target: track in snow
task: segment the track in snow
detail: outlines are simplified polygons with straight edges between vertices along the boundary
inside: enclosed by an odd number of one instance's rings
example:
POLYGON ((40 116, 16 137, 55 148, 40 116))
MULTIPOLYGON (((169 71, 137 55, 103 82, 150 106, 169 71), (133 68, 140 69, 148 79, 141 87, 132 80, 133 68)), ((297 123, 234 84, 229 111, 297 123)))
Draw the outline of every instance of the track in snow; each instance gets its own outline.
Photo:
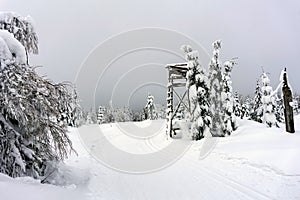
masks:
MULTIPOLYGON (((167 167, 156 172, 136 175, 128 173, 123 173, 112 169, 94 160, 90 166, 92 175, 88 186, 90 190, 89 199, 223 199, 277 199, 276 193, 279 191, 267 191, 263 188, 259 187, 253 187, 253 184, 249 184, 251 176, 260 176, 260 174, 248 167, 239 166, 235 166, 235 163, 226 162, 222 159, 218 160, 218 157, 214 154, 203 160, 198 159, 201 142, 194 142, 179 160, 167 167), (250 176, 249 180, 243 181, 238 181, 241 174, 245 176, 250 176), (226 171, 231 172, 229 177, 226 171)), ((102 129, 103 133, 99 134, 99 127, 96 125, 86 126, 79 129, 79 134, 80 138, 87 138, 94 143, 93 148, 98 145, 103 149, 103 137, 109 140, 112 144, 121 149, 132 153, 143 154, 158 152, 171 143, 166 141, 164 129, 155 129, 156 133, 153 136, 142 139, 133 138, 124 133, 118 126, 112 124, 110 125, 103 125, 102 129)), ((170 151, 164 151, 160 155, 160 159, 164 158, 168 158, 175 152, 170 151)), ((120 157, 120 162, 132 162, 129 160, 124 160, 120 157)), ((132 123, 126 123, 125 126, 136 126, 132 123)), ((272 173, 264 176, 271 179, 272 173)), ((177 139, 177 143, 185 140, 177 139)), ((158 122, 163 126, 163 120, 158 122)), ((128 128, 132 131, 136 128, 128 128)))

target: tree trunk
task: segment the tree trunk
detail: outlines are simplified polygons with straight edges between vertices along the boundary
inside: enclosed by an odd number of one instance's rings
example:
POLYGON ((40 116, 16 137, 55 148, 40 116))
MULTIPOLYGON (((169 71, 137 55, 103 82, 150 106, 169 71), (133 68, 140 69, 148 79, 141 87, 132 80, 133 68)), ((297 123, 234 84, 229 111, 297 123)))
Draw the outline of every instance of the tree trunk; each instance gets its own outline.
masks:
POLYGON ((295 131, 294 127, 293 110, 292 105, 291 107, 290 102, 292 102, 292 93, 288 85, 286 72, 286 68, 285 67, 285 71, 283 75, 283 85, 282 89, 283 91, 284 109, 285 121, 286 127, 286 131, 290 133, 294 133, 295 131))

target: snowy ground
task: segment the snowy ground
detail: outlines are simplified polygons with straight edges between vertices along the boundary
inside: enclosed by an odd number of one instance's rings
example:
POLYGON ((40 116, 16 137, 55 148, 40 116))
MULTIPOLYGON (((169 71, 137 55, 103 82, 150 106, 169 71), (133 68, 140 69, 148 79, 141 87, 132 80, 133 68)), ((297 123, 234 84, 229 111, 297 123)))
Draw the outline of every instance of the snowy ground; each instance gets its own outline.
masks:
MULTIPOLYGON (((72 155, 60 169, 61 174, 60 178, 62 186, 56 186, 38 183, 30 178, 21 178, 13 179, 1 174, 0 179, 0 189, 1 199, 73 199, 198 199, 300 199, 300 116, 296 116, 296 134, 285 133, 283 128, 267 128, 263 125, 251 121, 241 120, 239 129, 230 137, 192 142, 188 149, 178 161, 165 168, 152 173, 134 174, 120 172, 103 165, 88 153, 91 147, 82 144, 82 139, 88 139, 94 143, 93 148, 103 145, 103 136, 96 132, 100 129, 96 125, 84 126, 79 129, 72 129, 70 135, 79 156, 72 155), (212 144, 216 145, 205 158, 201 157, 204 148, 212 144)), ((164 121, 155 121, 144 136, 149 135, 146 139, 134 138, 120 132, 120 126, 113 124, 101 125, 105 137, 115 146, 127 152, 139 154, 145 154, 160 151, 165 147, 169 145, 172 140, 166 140, 163 126, 164 121)), ((123 123, 124 128, 133 132, 141 128, 149 126, 149 121, 137 123, 123 123)), ((176 139, 176 142, 181 143, 187 142, 187 139, 176 139)), ((166 159, 171 152, 164 152, 166 159)), ((119 162, 127 162, 121 158, 119 162)))

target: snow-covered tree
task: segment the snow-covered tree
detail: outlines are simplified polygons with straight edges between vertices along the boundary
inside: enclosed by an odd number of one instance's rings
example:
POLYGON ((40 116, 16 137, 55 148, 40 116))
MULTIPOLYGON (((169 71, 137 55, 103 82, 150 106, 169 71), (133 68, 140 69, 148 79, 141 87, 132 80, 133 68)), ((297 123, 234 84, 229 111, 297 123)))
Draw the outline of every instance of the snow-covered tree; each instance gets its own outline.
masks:
POLYGON ((295 99, 297 103, 298 107, 298 109, 297 107, 298 111, 297 115, 300 111, 300 95, 295 95, 295 99))
POLYGON ((114 108, 113 111, 113 117, 116 123, 117 122, 123 122, 132 121, 133 119, 133 113, 129 107, 125 106, 124 107, 118 108, 114 108))
POLYGON ((11 63, 6 62, 6 64, 1 63, 1 67, 0 80, 1 84, 0 88, 1 94, 0 98, 1 116, 0 130, 1 134, 0 145, 0 171, 14 177, 18 176, 27 175, 37 178, 45 176, 44 171, 48 161, 57 161, 66 157, 69 151, 72 147, 71 142, 67 135, 67 123, 61 120, 61 110, 67 109, 66 106, 70 106, 68 100, 70 96, 66 89, 65 85, 61 84, 56 84, 38 76, 34 69, 30 67, 16 64, 15 62, 11 63))
POLYGON ((241 114, 241 118, 242 120, 245 116, 246 117, 248 118, 250 115, 251 104, 251 100, 249 96, 247 96, 243 104, 242 103, 241 114))
POLYGON ((7 30, 0 30, 0 172, 8 175, 14 177, 26 175, 38 178, 43 178, 50 162, 56 162, 65 158, 72 149, 72 144, 67 135, 67 122, 62 118, 62 114, 68 112, 69 108, 73 107, 73 101, 69 100, 74 98, 70 93, 66 84, 57 84, 45 78, 41 77, 35 72, 33 67, 27 65, 26 51, 31 51, 25 47, 28 43, 23 46, 18 38, 16 34, 20 29, 12 29, 14 34, 7 31, 11 25, 19 26, 16 21, 11 24, 8 24, 5 17, 10 15, 0 15, 0 24, 2 28, 7 30))
POLYGON ((295 95, 293 99, 293 111, 295 114, 299 114, 299 96, 297 96, 295 95))
POLYGON ((250 112, 250 118, 255 121, 262 123, 263 108, 262 107, 262 97, 261 86, 259 80, 257 80, 256 88, 255 91, 255 95, 253 101, 253 106, 250 112))
POLYGON ((241 116, 241 108, 242 110, 241 105, 239 95, 237 91, 235 91, 234 96, 234 105, 233 109, 236 116, 239 117, 241 116))
POLYGON ((116 122, 115 121, 114 116, 114 109, 112 105, 112 102, 110 102, 108 108, 107 107, 106 112, 104 118, 105 116, 105 122, 110 123, 116 122))
POLYGON ((146 115, 146 119, 151 119, 151 120, 155 119, 155 115, 154 114, 155 110, 154 101, 154 97, 150 94, 148 94, 147 100, 147 104, 145 106, 146 115))
POLYGON ((99 124, 103 124, 105 121, 105 107, 103 106, 99 106, 97 114, 97 123, 99 124))
POLYGON ((200 73, 200 65, 198 60, 199 54, 198 56, 198 51, 193 51, 192 47, 188 45, 183 45, 181 48, 181 49, 185 54, 185 58, 188 63, 188 69, 189 69, 186 75, 187 83, 186 82, 188 89, 196 84, 196 75, 200 73))
POLYGON ((29 64, 28 61, 28 54, 32 53, 34 54, 38 54, 38 38, 34 27, 32 18, 29 16, 24 17, 17 14, 13 12, 0 12, 0 29, 9 31, 9 32, 13 34, 16 39, 20 42, 25 49, 26 59, 26 63, 29 64))
MULTIPOLYGON (((195 110, 193 114, 192 121, 191 131, 192 133, 192 137, 194 140, 198 140, 202 138, 210 132, 211 119, 209 111, 209 95, 208 80, 204 68, 200 65, 198 51, 192 50, 191 46, 185 45, 181 47, 184 52, 186 60, 188 65, 188 71, 186 75, 187 81, 187 86, 190 90, 192 86, 197 93, 191 97, 191 102, 195 110)), ((184 116, 184 107, 182 107, 182 111, 178 117, 183 118, 184 116)))
POLYGON ((96 109, 90 108, 88 112, 87 110, 86 117, 86 124, 96 124, 97 122, 97 114, 95 110, 96 109))
POLYGON ((86 119, 87 119, 88 111, 85 110, 87 109, 81 108, 81 111, 80 116, 77 121, 78 122, 76 122, 78 127, 83 125, 87 124, 86 119))
POLYGON ((134 113, 133 111, 133 116, 132 121, 142 121, 143 119, 143 112, 141 111, 135 111, 134 113))
POLYGON ((211 132, 213 136, 225 136, 225 133, 223 132, 224 128, 224 124, 223 120, 224 116, 222 101, 221 95, 222 95, 223 88, 222 71, 219 59, 219 53, 221 46, 221 42, 222 41, 218 40, 213 43, 213 55, 209 65, 209 73, 208 78, 210 82, 210 90, 209 88, 210 94, 210 108, 212 120, 211 132))
POLYGON ((236 63, 232 60, 231 60, 224 63, 224 68, 223 81, 224 85, 223 90, 222 97, 224 109, 224 117, 223 122, 224 120, 224 130, 223 130, 226 135, 230 135, 232 132, 233 131, 237 129, 237 126, 236 117, 234 113, 233 107, 234 103, 232 87, 231 75, 232 69, 235 64, 236 63))
POLYGON ((240 118, 243 119, 244 117, 248 117, 249 115, 249 111, 248 107, 246 103, 243 103, 241 106, 240 114, 240 118))
POLYGON ((79 104, 78 99, 77 93, 76 89, 74 85, 68 84, 66 82, 65 86, 67 87, 68 91, 64 91, 70 93, 69 98, 64 102, 61 103, 66 103, 65 107, 61 110, 60 109, 61 115, 61 120, 65 122, 70 126, 74 127, 78 127, 80 125, 80 121, 82 117, 82 110, 79 104))
POLYGON ((275 94, 274 98, 275 97, 276 106, 275 111, 276 120, 279 122, 283 123, 284 121, 284 105, 282 96, 279 94, 275 94))
MULTIPOLYGON (((104 106, 99 106, 97 113, 96 120, 98 124, 105 123, 122 122, 133 121, 134 119, 134 114, 132 110, 130 108, 126 106, 122 107, 114 107, 113 108, 112 103, 110 103, 109 107, 105 108, 104 106)), ((136 116, 135 120, 138 120, 139 117, 136 116)), ((93 120, 92 120, 93 122, 95 121, 93 120)))
POLYGON ((125 116, 125 121, 133 121, 133 111, 131 110, 132 109, 127 106, 125 106, 123 107, 125 116))
POLYGON ((166 106, 164 105, 159 104, 155 104, 156 118, 159 119, 166 119, 166 106))
POLYGON ((274 96, 272 87, 270 85, 270 80, 266 73, 263 73, 261 79, 262 85, 261 89, 262 95, 262 104, 263 114, 262 119, 263 123, 267 125, 268 127, 277 126, 278 126, 275 114, 276 104, 275 98, 274 96))

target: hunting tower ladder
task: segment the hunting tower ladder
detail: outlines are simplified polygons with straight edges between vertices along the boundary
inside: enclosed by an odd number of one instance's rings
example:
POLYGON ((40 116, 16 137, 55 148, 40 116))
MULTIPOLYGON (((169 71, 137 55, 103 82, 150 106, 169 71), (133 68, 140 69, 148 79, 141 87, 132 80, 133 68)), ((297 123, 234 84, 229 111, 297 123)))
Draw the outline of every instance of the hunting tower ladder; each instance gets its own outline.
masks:
POLYGON ((183 105, 190 113, 191 111, 189 97, 189 90, 186 86, 186 74, 188 70, 187 63, 178 63, 176 64, 170 64, 166 65, 166 69, 168 70, 167 100, 167 129, 166 134, 171 137, 175 137, 177 133, 176 132, 181 128, 177 127, 174 127, 173 120, 179 110, 180 106, 183 105), (186 88, 184 92, 181 95, 180 92, 175 90, 177 88, 186 88), (174 93, 177 98, 178 98, 178 102, 176 106, 174 106, 174 93), (187 98, 188 99, 187 103, 188 105, 183 101, 187 98))

